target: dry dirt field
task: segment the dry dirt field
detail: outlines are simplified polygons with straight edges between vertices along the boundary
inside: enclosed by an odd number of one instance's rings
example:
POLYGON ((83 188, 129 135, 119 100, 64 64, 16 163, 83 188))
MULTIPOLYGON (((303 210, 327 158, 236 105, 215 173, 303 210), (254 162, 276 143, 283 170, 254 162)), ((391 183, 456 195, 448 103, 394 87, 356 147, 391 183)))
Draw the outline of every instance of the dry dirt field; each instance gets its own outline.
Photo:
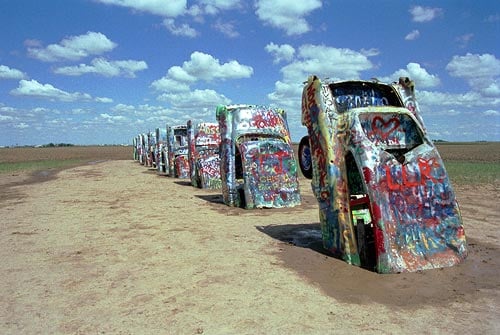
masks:
MULTIPOLYGON (((92 147, 88 148, 16 149, 0 149, 0 162, 33 159, 51 159, 79 155, 88 162, 68 169, 0 174, 0 334, 457 334, 500 334, 500 285, 499 180, 490 185, 457 185, 455 189, 461 207, 469 248, 469 255, 465 262, 455 267, 412 273, 382 275, 349 265, 324 253, 321 247, 317 205, 306 179, 301 179, 302 206, 291 209, 245 210, 224 206, 219 192, 192 188, 187 181, 157 175, 154 170, 144 167, 133 161, 130 147, 92 147)), ((438 148, 444 159, 462 159, 499 162, 500 143, 479 145, 443 145, 438 148)))

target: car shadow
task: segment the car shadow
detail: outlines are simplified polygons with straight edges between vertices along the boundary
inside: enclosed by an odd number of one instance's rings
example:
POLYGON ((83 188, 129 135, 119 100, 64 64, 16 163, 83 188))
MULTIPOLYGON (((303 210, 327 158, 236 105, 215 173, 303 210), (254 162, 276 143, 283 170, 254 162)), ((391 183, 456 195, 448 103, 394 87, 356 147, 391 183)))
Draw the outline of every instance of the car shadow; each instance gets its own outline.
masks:
POLYGON ((198 198, 201 199, 210 203, 217 204, 224 204, 222 194, 209 194, 205 195, 194 195, 198 198))
POLYGON ((323 247, 322 234, 319 223, 313 223, 309 224, 292 224, 278 225, 256 226, 257 230, 279 241, 293 246, 310 249, 318 253, 332 257, 338 258, 323 247))
POLYGON ((191 186, 192 188, 192 185, 190 181, 186 180, 177 180, 179 181, 174 181, 175 184, 183 186, 191 186))

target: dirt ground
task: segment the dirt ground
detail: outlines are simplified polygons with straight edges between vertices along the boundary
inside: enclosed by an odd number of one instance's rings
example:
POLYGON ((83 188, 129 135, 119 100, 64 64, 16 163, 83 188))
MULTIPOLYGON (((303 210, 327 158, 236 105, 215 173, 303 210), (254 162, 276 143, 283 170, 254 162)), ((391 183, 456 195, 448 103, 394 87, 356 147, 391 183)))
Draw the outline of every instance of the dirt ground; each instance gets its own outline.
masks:
POLYGON ((317 205, 307 180, 301 179, 302 206, 291 209, 244 210, 225 206, 219 192, 192 188, 187 181, 161 176, 131 160, 111 160, 92 163, 60 171, 40 171, 33 174, 0 174, 0 276, 0 334, 359 334, 500 334, 500 248, 498 223, 499 185, 463 186, 455 188, 462 212, 469 248, 469 255, 465 262, 455 267, 412 273, 381 275, 347 264, 326 254, 322 251, 317 205))

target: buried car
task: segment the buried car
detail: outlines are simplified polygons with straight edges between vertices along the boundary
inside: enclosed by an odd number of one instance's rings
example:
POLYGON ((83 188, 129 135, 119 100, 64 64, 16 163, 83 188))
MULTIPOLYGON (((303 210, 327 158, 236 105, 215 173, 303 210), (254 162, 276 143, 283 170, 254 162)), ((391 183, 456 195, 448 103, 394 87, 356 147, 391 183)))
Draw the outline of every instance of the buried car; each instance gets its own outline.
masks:
POLYGON ((297 170, 297 163, 292 149, 285 110, 263 106, 247 105, 219 105, 216 110, 216 116, 219 123, 221 138, 220 158, 223 201, 230 206, 249 208, 293 207, 300 204, 301 200, 299 189, 297 170))
POLYGON ((191 182, 194 187, 212 189, 221 189, 220 164, 219 149, 221 140, 220 138, 219 125, 216 123, 201 122, 194 127, 190 119, 187 123, 188 143, 188 157, 189 161, 191 182))
POLYGON ((168 161, 167 138, 167 127, 163 128, 156 128, 155 133, 156 140, 155 157, 157 172, 163 174, 168 172, 168 161))
POLYGON ((406 272, 451 266, 461 262, 467 255, 467 245, 460 210, 442 160, 436 148, 427 135, 415 97, 413 81, 401 77, 398 83, 386 84, 374 81, 347 81, 323 83, 317 76, 310 76, 303 90, 302 103, 302 123, 307 127, 308 135, 299 145, 299 164, 305 175, 312 177, 312 188, 319 205, 319 214, 324 247, 349 263, 382 273, 406 272))
POLYGON ((184 178, 182 179, 189 178, 188 148, 187 137, 187 125, 177 125, 168 127, 167 128, 168 168, 168 173, 169 177, 184 178))

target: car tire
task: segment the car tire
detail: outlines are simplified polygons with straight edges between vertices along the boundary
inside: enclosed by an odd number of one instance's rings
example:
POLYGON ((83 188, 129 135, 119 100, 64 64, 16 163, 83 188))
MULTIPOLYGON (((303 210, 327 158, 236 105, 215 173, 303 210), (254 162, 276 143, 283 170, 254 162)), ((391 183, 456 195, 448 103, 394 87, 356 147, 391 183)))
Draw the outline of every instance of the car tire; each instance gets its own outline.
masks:
POLYGON ((304 177, 308 179, 312 179, 313 170, 312 169, 312 158, 309 140, 309 136, 304 136, 301 140, 299 144, 299 151, 298 155, 299 161, 299 166, 302 173, 304 177))

